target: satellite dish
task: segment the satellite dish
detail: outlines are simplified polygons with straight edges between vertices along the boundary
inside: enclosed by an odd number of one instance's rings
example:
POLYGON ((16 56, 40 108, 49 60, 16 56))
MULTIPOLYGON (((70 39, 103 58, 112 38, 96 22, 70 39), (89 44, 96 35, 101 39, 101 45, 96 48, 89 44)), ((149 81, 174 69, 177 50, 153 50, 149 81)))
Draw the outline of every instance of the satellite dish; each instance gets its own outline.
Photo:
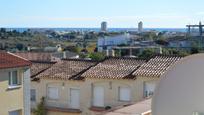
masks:
POLYGON ((152 115, 204 115, 204 89, 203 91, 204 83, 204 54, 198 54, 196 55, 192 55, 185 58, 181 60, 173 66, 162 76, 160 81, 155 91, 152 101, 152 115))

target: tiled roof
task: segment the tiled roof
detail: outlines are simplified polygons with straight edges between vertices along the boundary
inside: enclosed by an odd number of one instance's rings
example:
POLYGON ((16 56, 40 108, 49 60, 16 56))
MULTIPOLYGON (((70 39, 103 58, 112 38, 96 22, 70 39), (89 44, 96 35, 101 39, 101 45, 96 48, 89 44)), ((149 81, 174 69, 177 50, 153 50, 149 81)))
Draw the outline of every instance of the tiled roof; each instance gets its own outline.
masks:
POLYGON ((0 69, 13 68, 19 67, 30 66, 31 64, 31 62, 22 58, 19 57, 13 54, 4 52, 0 52, 0 69))
POLYGON ((14 54, 17 55, 31 61, 45 61, 50 62, 51 60, 51 53, 39 52, 19 52, 14 54))
POLYGON ((96 62, 85 60, 72 59, 68 59, 66 60, 62 60, 53 65, 52 67, 43 72, 36 77, 39 78, 47 78, 54 79, 71 80, 81 80, 80 76, 79 78, 78 76, 79 76, 85 71, 96 64, 96 62))
POLYGON ((82 77, 88 78, 92 78, 113 79, 131 79, 133 78, 132 73, 142 64, 146 62, 143 60, 132 58, 109 58, 98 64, 94 67, 91 68, 83 74, 82 73, 82 77))
POLYGON ((146 63, 142 65, 133 73, 134 76, 138 76, 153 77, 159 77, 164 73, 168 70, 167 69, 173 65, 183 57, 173 56, 164 56, 160 55, 162 56, 156 56, 153 58, 152 58, 146 63))
POLYGON ((31 78, 33 78, 34 79, 36 75, 40 74, 41 73, 49 68, 53 65, 55 64, 51 62, 32 62, 31 71, 31 78))

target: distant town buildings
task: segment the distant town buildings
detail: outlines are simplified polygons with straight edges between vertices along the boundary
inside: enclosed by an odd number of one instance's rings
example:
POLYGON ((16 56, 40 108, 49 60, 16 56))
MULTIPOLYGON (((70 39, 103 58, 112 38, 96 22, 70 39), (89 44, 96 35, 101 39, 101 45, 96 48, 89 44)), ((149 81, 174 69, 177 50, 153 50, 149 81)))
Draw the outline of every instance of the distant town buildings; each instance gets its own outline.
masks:
POLYGON ((138 31, 139 33, 143 32, 143 22, 141 20, 138 24, 138 31))
POLYGON ((122 45, 129 45, 131 41, 130 36, 127 34, 124 35, 114 36, 112 36, 99 38, 97 44, 98 51, 101 52, 108 50, 113 50, 111 49, 115 46, 122 45))
POLYGON ((102 22, 101 25, 101 32, 107 32, 107 22, 102 22))

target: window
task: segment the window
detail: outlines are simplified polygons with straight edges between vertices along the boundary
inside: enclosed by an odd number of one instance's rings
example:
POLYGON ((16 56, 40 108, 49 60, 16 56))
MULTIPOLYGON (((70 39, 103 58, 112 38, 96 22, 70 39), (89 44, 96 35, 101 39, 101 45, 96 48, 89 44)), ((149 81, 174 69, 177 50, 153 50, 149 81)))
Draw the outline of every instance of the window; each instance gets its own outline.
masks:
POLYGON ((130 93, 130 88, 128 87, 119 87, 119 100, 122 101, 130 101, 130 96, 131 98, 130 93))
POLYGON ((9 115, 21 115, 21 111, 19 110, 15 110, 17 111, 11 111, 10 110, 9 115))
POLYGON ((152 82, 145 82, 144 85, 144 97, 147 98, 152 97, 153 96, 156 85, 156 82, 150 81, 152 82))
POLYGON ((30 91, 31 95, 31 101, 35 102, 36 100, 36 90, 35 89, 31 89, 31 93, 30 91))
POLYGON ((93 91, 93 106, 98 107, 104 107, 105 103, 104 105, 105 94, 104 96, 105 91, 104 93, 104 87, 100 86, 94 86, 93 91))
POLYGON ((54 100, 59 99, 59 92, 57 87, 48 87, 48 98, 54 100))
POLYGON ((16 71, 13 71, 9 72, 9 86, 14 86, 21 85, 21 78, 22 77, 18 76, 18 72, 16 71))

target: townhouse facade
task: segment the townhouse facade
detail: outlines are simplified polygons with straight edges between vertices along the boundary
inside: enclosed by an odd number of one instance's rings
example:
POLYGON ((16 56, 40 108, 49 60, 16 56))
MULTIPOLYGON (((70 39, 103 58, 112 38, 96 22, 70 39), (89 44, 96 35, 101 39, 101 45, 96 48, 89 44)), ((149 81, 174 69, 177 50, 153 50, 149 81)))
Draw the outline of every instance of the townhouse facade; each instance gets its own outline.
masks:
POLYGON ((0 108, 0 114, 3 115, 30 115, 30 67, 31 63, 27 60, 19 57, 13 54, 1 51, 0 54, 0 93, 1 91, 0 100, 1 101, 0 108))
POLYGON ((95 62, 91 61, 74 59, 62 60, 51 66, 47 68, 44 65, 44 70, 39 72, 39 74, 33 76, 33 80, 31 85, 32 107, 35 108, 40 101, 42 97, 45 97, 45 104, 47 111, 47 115, 53 115, 57 114, 62 115, 66 114, 74 115, 72 114, 89 115, 93 115, 106 113, 107 111, 115 108, 119 106, 127 106, 148 98, 152 96, 157 83, 160 77, 168 68, 181 59, 181 57, 171 56, 156 56, 148 60, 144 60, 133 58, 118 58, 114 57, 108 58, 101 62, 95 62))
POLYGON ((161 76, 173 65, 183 57, 175 56, 165 56, 159 55, 155 56, 148 60, 144 60, 135 58, 124 58, 110 57, 100 62, 96 62, 92 61, 76 59, 64 59, 57 61, 59 62, 46 61, 46 59, 41 59, 32 61, 31 72, 31 108, 35 109, 40 102, 42 97, 45 97, 45 106, 48 115, 57 115, 55 114, 64 115, 71 115, 75 114, 80 115, 98 115, 107 113, 107 112, 120 106, 125 107, 134 104, 143 100, 151 98, 154 93, 154 90, 161 76))
POLYGON ((87 100, 84 96, 88 93, 87 92, 84 88, 84 79, 78 77, 82 74, 82 73, 88 69, 96 64, 97 63, 93 61, 83 60, 68 59, 66 60, 62 60, 58 62, 48 69, 36 76, 35 77, 36 80, 32 81, 31 86, 31 90, 33 90, 33 92, 37 92, 35 94, 31 94, 35 100, 31 100, 32 106, 34 109, 40 101, 42 97, 45 97, 45 106, 47 110, 47 114, 50 115, 54 115, 58 114, 63 115, 71 114, 69 115, 77 114, 81 114, 83 110, 82 105, 81 105, 83 100, 87 100))

